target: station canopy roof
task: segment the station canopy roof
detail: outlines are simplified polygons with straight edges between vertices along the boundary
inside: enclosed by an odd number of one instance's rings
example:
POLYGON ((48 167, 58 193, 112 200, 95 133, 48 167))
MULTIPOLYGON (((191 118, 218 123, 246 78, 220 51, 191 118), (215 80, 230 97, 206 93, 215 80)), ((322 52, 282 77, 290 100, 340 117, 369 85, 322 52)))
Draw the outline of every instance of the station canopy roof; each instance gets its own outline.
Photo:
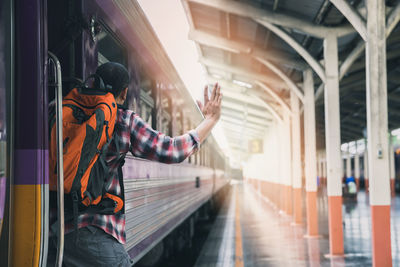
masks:
MULTIPOLYGON (((362 138, 366 123, 365 43, 343 15, 329 0, 183 0, 191 29, 188 37, 196 42, 200 61, 206 69, 209 82, 219 81, 222 86, 224 96, 221 120, 231 147, 233 151, 247 153, 248 141, 263 137, 275 118, 281 118, 285 107, 290 107, 290 89, 298 95, 302 95, 303 71, 313 64, 314 82, 316 98, 317 146, 321 148, 324 144, 324 139, 323 62, 323 39, 328 34, 338 35, 339 67, 341 72, 340 91, 341 137, 342 143, 362 138), (343 64, 349 56, 356 55, 356 59, 345 72, 343 64)), ((389 129, 400 128, 400 86, 400 69, 399 65, 400 55, 400 31, 396 26, 387 39, 387 62, 389 117, 389 129)), ((365 18, 366 12, 364 1, 355 0, 347 2, 365 18)), ((386 1, 388 17, 400 1, 394 1, 386 1)))

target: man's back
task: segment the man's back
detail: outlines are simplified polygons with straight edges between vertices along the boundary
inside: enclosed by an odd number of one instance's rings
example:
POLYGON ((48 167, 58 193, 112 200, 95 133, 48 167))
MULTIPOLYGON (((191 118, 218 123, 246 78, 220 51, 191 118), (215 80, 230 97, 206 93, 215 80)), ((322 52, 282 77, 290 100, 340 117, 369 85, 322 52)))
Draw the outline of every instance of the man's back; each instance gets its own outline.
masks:
MULTIPOLYGON (((188 133, 178 137, 172 138, 154 130, 136 114, 130 110, 119 108, 116 121, 114 137, 110 144, 106 158, 109 169, 109 175, 106 183, 105 192, 118 196, 123 199, 123 183, 118 174, 118 170, 123 162, 126 155, 130 150, 134 156, 166 163, 177 163, 182 161, 197 150, 199 140, 196 132, 192 130, 188 133), (116 151, 120 152, 118 157, 116 151)), ((124 244, 126 240, 125 231, 125 220, 124 209, 119 213, 110 215, 90 213, 84 213, 78 216, 78 229, 91 225, 101 228, 103 231, 112 236, 121 243, 124 244)), ((65 216, 71 218, 65 222, 65 233, 67 234, 75 230, 71 216, 65 216)), ((54 222, 54 217, 56 214, 52 211, 53 218, 52 222, 54 222)))

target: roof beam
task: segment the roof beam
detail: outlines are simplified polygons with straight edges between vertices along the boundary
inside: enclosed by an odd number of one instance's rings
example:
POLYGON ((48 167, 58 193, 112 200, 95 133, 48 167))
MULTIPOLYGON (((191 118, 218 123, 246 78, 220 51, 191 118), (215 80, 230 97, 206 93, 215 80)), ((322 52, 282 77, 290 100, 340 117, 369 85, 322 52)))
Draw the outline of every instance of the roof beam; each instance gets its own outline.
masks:
POLYGON ((302 61, 297 59, 289 58, 292 57, 279 51, 266 51, 258 48, 252 47, 241 42, 231 40, 211 34, 201 30, 195 29, 191 29, 189 33, 189 39, 206 46, 211 46, 235 53, 241 52, 246 54, 250 54, 256 57, 258 57, 275 62, 300 70, 306 69, 306 64, 302 61))
MULTIPOLYGON (((191 28, 194 28, 194 23, 192 15, 188 2, 185 0, 181 0, 182 5, 185 11, 186 16, 188 20, 189 24, 191 28)), ((202 51, 199 44, 195 44, 198 55, 202 56, 202 51)))
MULTIPOLYGON (((400 50, 398 49, 390 49, 389 45, 393 44, 397 45, 400 41, 400 34, 399 34, 393 38, 388 38, 387 40, 387 44, 388 50, 386 56, 386 58, 388 62, 392 60, 394 60, 400 57, 400 50)), ((365 60, 361 60, 357 62, 356 62, 344 73, 342 78, 343 78, 350 72, 352 73, 355 72, 361 71, 366 72, 364 71, 365 65, 365 60)), ((389 71, 393 69, 394 68, 388 68, 389 71)))
MULTIPOLYGON (((227 138, 229 142, 233 143, 231 144, 236 144, 241 143, 239 142, 244 140, 242 139, 253 139, 260 138, 260 136, 263 136, 263 133, 254 134, 256 133, 251 134, 244 132, 231 132, 234 134, 230 135, 226 134, 228 136, 230 136, 230 138, 227 138)), ((229 129, 228 129, 226 130, 233 131, 229 129)))
POLYGON ((349 4, 346 0, 330 0, 343 15, 353 26, 360 35, 365 42, 367 40, 367 36, 366 23, 365 21, 354 7, 349 4))
POLYGON ((311 67, 317 74, 324 83, 325 81, 325 71, 323 67, 305 48, 286 32, 280 28, 268 22, 262 20, 258 20, 256 19, 257 22, 266 27, 273 32, 283 40, 295 50, 311 67))
MULTIPOLYGON (((355 61, 361 56, 365 49, 365 44, 364 40, 360 40, 357 44, 355 48, 354 48, 343 62, 340 67, 339 72, 339 80, 341 80, 348 71, 355 61)), ((395 8, 392 9, 389 14, 386 21, 386 38, 388 38, 395 27, 400 20, 400 3, 398 3, 395 8)), ((317 90, 315 96, 316 103, 322 95, 324 88, 322 83, 317 90)))
POLYGON ((263 101, 264 105, 265 103, 265 108, 269 110, 269 111, 279 123, 282 123, 283 122, 282 118, 274 108, 269 104, 263 101))
MULTIPOLYGON (((235 105, 231 103, 227 102, 226 101, 222 107, 222 109, 223 113, 229 115, 229 111, 233 114, 239 115, 240 118, 245 119, 246 108, 239 105, 235 105)), ((248 109, 247 112, 247 117, 250 118, 250 117, 256 119, 252 121, 256 121, 262 124, 268 125, 270 121, 271 121, 269 116, 263 116, 264 113, 260 112, 257 112, 253 110, 248 109)))
POLYGON ((238 85, 224 79, 220 79, 212 76, 213 75, 207 75, 207 80, 212 83, 218 82, 221 86, 222 92, 223 90, 224 95, 228 92, 232 93, 237 94, 237 95, 242 94, 247 97, 251 97, 253 102, 252 103, 253 105, 265 108, 265 101, 268 101, 269 104, 273 104, 278 105, 280 104, 276 102, 274 98, 270 97, 270 95, 268 94, 263 93, 263 91, 258 89, 254 87, 250 88, 238 85), (269 97, 268 100, 264 98, 269 97))
MULTIPOLYGON (((251 94, 252 95, 257 96, 257 98, 255 98, 255 104, 257 104, 261 105, 270 112, 275 119, 280 123, 282 123, 282 117, 281 117, 276 109, 276 107, 273 107, 271 101, 265 101, 262 97, 266 95, 261 93, 257 91, 259 90, 249 89, 247 87, 247 93, 251 94)), ((208 77, 211 78, 213 77, 208 77)))
MULTIPOLYGON (((236 125, 240 125, 244 122, 243 121, 242 119, 238 119, 233 117, 229 117, 221 116, 221 121, 229 123, 233 123, 236 125)), ((246 125, 251 128, 257 130, 261 130, 265 129, 270 126, 266 124, 259 125, 261 124, 251 122, 247 122, 246 125)))
POLYGON ((398 3, 390 12, 387 18, 386 25, 386 38, 388 38, 391 33, 394 29, 400 20, 400 3, 398 3))
MULTIPOLYGON (((259 101, 257 101, 263 103, 267 103, 271 106, 275 108, 280 105, 279 102, 275 101, 275 100, 270 94, 266 94, 261 90, 254 88, 252 88, 248 90, 247 93, 252 96, 256 96, 259 101)), ((279 110, 278 108, 277 110, 279 110)), ((264 106, 265 108, 265 105, 264 106)))
POLYGON ((265 84, 259 81, 256 81, 256 84, 260 87, 270 95, 280 104, 283 109, 290 113, 291 113, 290 107, 288 105, 283 99, 283 98, 278 95, 275 91, 265 84))
POLYGON ((304 102, 304 95, 303 93, 297 85, 281 70, 276 66, 267 60, 264 59, 259 57, 256 57, 256 61, 257 60, 261 63, 267 67, 280 77, 288 86, 295 94, 300 100, 302 102, 304 102))
POLYGON ((225 89, 224 91, 222 88, 221 92, 222 91, 224 98, 224 100, 227 99, 227 101, 234 102, 239 102, 243 104, 245 104, 250 108, 256 109, 259 110, 265 110, 265 108, 262 104, 258 103, 257 97, 248 95, 249 94, 238 93, 232 92, 225 89))
POLYGON ((187 0, 187 1, 196 3, 207 6, 240 16, 263 21, 284 27, 294 29, 319 38, 323 38, 330 35, 342 36, 354 32, 353 28, 348 26, 334 27, 336 28, 316 25, 307 21, 287 15, 269 11, 267 10, 258 8, 242 2, 226 0, 187 0))
MULTIPOLYGON (((248 53, 252 52, 250 47, 250 49, 241 46, 235 42, 228 40, 229 39, 215 37, 213 38, 211 34, 206 34, 197 30, 198 31, 192 31, 189 34, 193 40, 197 42, 201 42, 206 45, 218 48, 225 50, 231 51, 237 48, 242 49, 238 52, 248 53), (200 36, 199 32, 204 34, 200 36)), ((297 96, 303 103, 304 99, 304 96, 302 92, 299 88, 285 73, 272 63, 268 61, 268 60, 264 58, 265 54, 270 54, 268 53, 263 53, 263 55, 257 56, 253 56, 256 60, 268 68, 281 78, 287 85, 297 96)))
POLYGON ((270 118, 269 116, 265 116, 265 114, 267 114, 269 115, 267 110, 264 112, 248 107, 246 107, 245 103, 244 105, 236 104, 232 102, 226 101, 222 101, 222 109, 226 108, 229 109, 239 111, 244 114, 246 111, 249 116, 254 115, 261 118, 270 118))
POLYGON ((263 126, 267 126, 271 125, 272 121, 272 120, 266 117, 261 117, 257 115, 250 114, 246 115, 246 114, 236 110, 224 107, 221 112, 221 114, 227 117, 231 116, 232 117, 239 119, 243 121, 247 121, 256 124, 262 124, 263 126))
POLYGON ((232 66, 228 64, 217 62, 214 60, 202 57, 199 60, 200 62, 208 67, 210 67, 223 70, 234 74, 243 76, 247 77, 252 80, 259 80, 263 82, 267 83, 274 87, 280 88, 286 88, 286 84, 281 80, 274 77, 270 77, 258 73, 254 73, 246 69, 232 66))
POLYGON ((216 81, 221 86, 221 90, 225 93, 225 92, 229 92, 237 94, 245 94, 250 88, 236 84, 232 83, 232 82, 218 76, 218 77, 213 75, 213 74, 208 73, 206 76, 207 82, 214 84, 215 84, 216 81))
POLYGON ((229 133, 226 134, 229 136, 234 136, 237 134, 242 134, 251 137, 259 137, 259 136, 264 134, 264 131, 259 131, 250 129, 245 127, 245 126, 240 128, 236 127, 232 124, 224 124, 222 129, 229 130, 229 133), (229 134, 232 133, 232 135, 229 134))
MULTIPOLYGON (((232 122, 226 121, 221 121, 222 125, 222 129, 226 130, 230 130, 230 126, 231 128, 236 126, 237 125, 232 122)), ((253 131, 259 133, 256 135, 265 135, 265 132, 267 128, 260 129, 252 128, 251 125, 247 124, 246 123, 246 128, 253 131)), ((228 135, 227 133, 226 135, 228 135)), ((230 136, 232 136, 231 134, 230 136)))
MULTIPOLYGON (((223 122, 222 123, 222 127, 227 130, 231 130, 233 134, 234 133, 238 133, 242 132, 243 129, 246 130, 244 132, 248 133, 249 135, 253 134, 256 135, 260 135, 260 134, 265 132, 266 128, 267 130, 269 126, 260 128, 257 128, 253 127, 252 129, 250 126, 249 128, 247 123, 242 126, 239 127, 236 123, 232 123, 225 121, 223 122), (245 128, 242 127, 247 127, 245 128)), ((251 122, 249 125, 251 126, 251 122)))
MULTIPOLYGON (((222 107, 223 111, 230 112, 234 112, 241 115, 243 118, 245 113, 246 115, 246 108, 237 102, 235 101, 231 101, 228 99, 224 97, 224 101, 223 102, 227 103, 222 107)), ((254 117, 265 120, 271 121, 274 119, 273 118, 268 110, 264 109, 261 110, 252 108, 251 109, 250 105, 247 105, 247 112, 248 116, 254 117)))
POLYGON ((243 124, 244 125, 238 125, 237 123, 233 123, 229 121, 225 121, 221 122, 224 129, 230 129, 235 131, 236 132, 244 127, 245 124, 245 128, 246 126, 249 133, 254 133, 259 134, 265 132, 265 130, 269 128, 269 124, 268 126, 259 126, 256 124, 251 123, 247 123, 243 124))

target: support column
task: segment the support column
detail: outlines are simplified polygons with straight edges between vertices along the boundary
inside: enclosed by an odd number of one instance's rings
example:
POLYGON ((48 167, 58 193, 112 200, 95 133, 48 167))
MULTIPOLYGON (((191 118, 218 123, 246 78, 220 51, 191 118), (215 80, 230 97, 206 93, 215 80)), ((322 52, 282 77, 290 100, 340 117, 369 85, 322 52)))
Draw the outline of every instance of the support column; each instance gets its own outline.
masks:
POLYGON ((354 175, 357 187, 357 192, 359 191, 359 187, 360 173, 359 156, 358 150, 357 147, 357 141, 356 144, 356 152, 354 158, 354 175))
POLYGON ((322 184, 325 187, 327 183, 326 178, 326 169, 325 171, 326 164, 325 160, 325 156, 324 154, 320 156, 320 172, 319 174, 321 178, 322 184))
POLYGON ((288 155, 285 159, 286 166, 285 169, 285 182, 286 180, 285 187, 285 198, 284 203, 285 207, 285 211, 288 215, 292 215, 293 214, 293 210, 292 205, 293 207, 292 194, 292 172, 293 164, 292 153, 291 130, 291 118, 289 113, 285 111, 284 118, 284 133, 285 139, 286 141, 284 145, 285 147, 285 155, 288 155))
POLYGON ((394 197, 395 195, 395 163, 394 150, 393 141, 393 137, 391 134, 389 135, 390 141, 389 153, 390 169, 390 182, 391 196, 394 197))
POLYGON ((348 178, 352 176, 351 162, 351 158, 350 147, 349 143, 348 143, 346 155, 346 178, 348 178))
MULTIPOLYGON (((321 162, 320 158, 317 154, 316 159, 316 176, 318 177, 319 181, 319 183, 317 179, 317 186, 322 184, 321 183, 321 162)), ((306 102, 304 99, 304 130, 305 136, 304 134, 305 150, 305 165, 307 165, 306 155, 307 151, 306 138, 307 140, 306 129, 306 120, 305 115, 306 111, 306 102)), ((307 179, 306 168, 305 166, 306 183, 307 185, 307 179)), ((303 76, 304 78, 304 73, 303 76)))
MULTIPOLYGON (((273 203, 278 210, 280 209, 279 195, 280 193, 280 183, 282 179, 282 168, 280 165, 284 163, 281 161, 282 157, 279 150, 278 153, 275 163, 276 169, 277 167, 276 173, 272 178, 271 190, 272 200, 273 203)), ((273 126, 275 130, 274 131, 274 143, 279 144, 280 144, 281 140, 281 125, 282 124, 275 120, 273 126)), ((276 149, 280 148, 281 150, 281 145, 276 145, 276 149)))
POLYGON ((316 148, 315 102, 314 95, 314 85, 312 71, 309 69, 303 73, 304 87, 304 120, 305 164, 306 192, 307 227, 307 236, 317 236, 318 234, 317 189, 317 165, 319 165, 320 184, 322 181, 322 162, 319 159, 317 163, 316 148))
POLYGON ((368 141, 364 140, 365 144, 364 159, 364 176, 365 190, 368 194, 369 190, 369 181, 368 164, 368 155, 367 142, 368 141))
POLYGON ((279 138, 282 145, 280 151, 280 178, 279 182, 278 187, 279 194, 277 199, 278 203, 278 207, 281 212, 285 212, 286 204, 286 186, 287 182, 288 170, 287 163, 290 167, 291 162, 291 158, 288 157, 287 152, 286 145, 288 141, 286 138, 285 130, 286 131, 285 121, 282 121, 282 122, 279 126, 280 137, 279 138))
POLYGON ((367 124, 368 147, 369 155, 368 161, 370 185, 370 199, 372 226, 372 240, 373 266, 392 266, 390 226, 390 180, 388 152, 389 148, 388 139, 388 121, 387 98, 386 44, 385 13, 385 1, 365 1, 368 10, 367 31, 366 56, 366 80, 367 124))
POLYGON ((324 165, 324 160, 323 156, 320 156, 320 161, 319 165, 320 169, 319 176, 320 174, 321 181, 324 186, 326 185, 326 178, 324 174, 324 169, 325 163, 324 165))
POLYGON ((327 187, 327 165, 326 154, 325 152, 324 156, 322 168, 322 173, 324 181, 324 186, 327 187))
POLYGON ((338 49, 337 38, 334 36, 328 36, 324 41, 324 53, 326 76, 326 81, 324 93, 325 105, 325 125, 326 147, 327 171, 327 183, 329 214, 329 228, 330 250, 330 255, 343 255, 344 251, 343 242, 342 207, 342 167, 340 131, 340 114, 339 91, 338 66, 338 49))
POLYGON ((292 177, 293 185, 292 183, 293 192, 294 220, 295 224, 302 224, 302 176, 301 153, 301 146, 300 123, 300 118, 299 99, 292 89, 290 94, 291 98, 292 120, 292 177))

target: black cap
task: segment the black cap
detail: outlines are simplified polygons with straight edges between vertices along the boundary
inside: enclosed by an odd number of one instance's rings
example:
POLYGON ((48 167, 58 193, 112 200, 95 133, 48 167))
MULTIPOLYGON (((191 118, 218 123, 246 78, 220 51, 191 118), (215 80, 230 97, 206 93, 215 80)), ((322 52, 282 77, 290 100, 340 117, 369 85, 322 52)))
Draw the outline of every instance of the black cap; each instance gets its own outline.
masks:
MULTIPOLYGON (((112 62, 108 62, 103 64, 97 68, 96 73, 98 75, 102 78, 105 86, 111 86, 111 90, 115 97, 119 96, 122 90, 128 87, 130 78, 128 70, 120 63, 112 62)), ((94 85, 97 87, 100 85, 96 84, 94 85)))

